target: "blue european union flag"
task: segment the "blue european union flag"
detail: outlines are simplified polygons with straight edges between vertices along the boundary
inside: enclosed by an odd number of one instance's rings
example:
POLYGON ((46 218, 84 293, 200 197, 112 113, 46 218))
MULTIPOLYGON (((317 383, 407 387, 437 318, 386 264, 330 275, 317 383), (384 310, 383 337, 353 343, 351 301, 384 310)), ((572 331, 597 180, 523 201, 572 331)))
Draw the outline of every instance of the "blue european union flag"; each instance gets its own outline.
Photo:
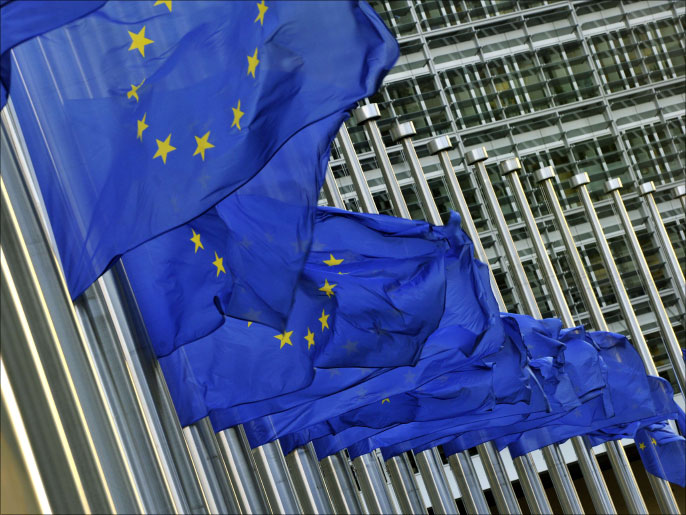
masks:
POLYGON ((225 409, 214 409, 210 415, 215 429, 220 430, 237 424, 249 422, 256 437, 252 442, 257 445, 286 434, 300 430, 370 403, 380 403, 389 396, 410 390, 448 372, 470 367, 473 363, 478 363, 501 347, 504 338, 495 300, 492 295, 486 267, 472 258, 472 243, 459 228, 459 221, 455 220, 448 225, 456 228, 465 249, 458 253, 464 258, 447 263, 446 308, 438 328, 425 343, 419 362, 413 367, 400 367, 393 369, 348 368, 316 370, 312 385, 294 394, 225 409), (270 415, 269 419, 255 420, 270 415))
MULTIPOLYGON (((170 350, 161 360, 182 421, 195 420, 213 411, 229 410, 230 417, 258 416, 249 403, 263 405, 269 413, 327 403, 322 398, 340 391, 344 405, 361 406, 366 394, 350 389, 355 383, 388 373, 384 381, 373 381, 374 395, 387 397, 424 372, 429 378, 450 366, 460 367, 500 347, 498 316, 485 267, 473 259, 473 248, 455 216, 446 226, 435 227, 423 222, 318 207, 312 246, 296 289, 296 297, 287 323, 277 330, 260 323, 259 309, 245 319, 240 344, 232 345, 230 335, 215 330, 199 340, 173 343, 179 328, 188 325, 187 337, 197 328, 194 314, 198 305, 202 311, 197 318, 211 328, 223 318, 210 299, 223 296, 222 290, 235 289, 229 268, 219 267, 227 221, 221 217, 223 203, 184 228, 171 232, 136 249, 124 258, 132 284, 159 357, 170 350), (261 376, 262 385, 252 387, 245 375, 259 369, 269 359, 269 371, 282 366, 285 373, 298 366, 298 372, 284 383, 284 376, 276 372, 261 376), (242 365, 231 375, 234 383, 216 382, 217 370, 233 351, 242 354, 234 359, 242 365), (422 366, 379 370, 369 365, 412 363, 428 339, 433 342, 422 366), (313 385, 286 398, 276 396, 303 386, 314 371, 313 385), (196 290, 207 289, 207 297, 198 302, 196 290), (154 246, 156 240, 171 240, 169 245, 154 246), (443 296, 450 302, 450 309, 444 310, 443 296), (204 241, 201 231, 207 231, 210 238, 204 241), (183 411, 182 407, 194 407, 193 413, 183 411), (321 369, 338 363, 342 368, 321 369), (250 334, 248 324, 260 331, 250 334), (435 330, 439 322, 451 324, 435 330), (306 403, 313 397, 320 402, 306 403), (201 317, 212 310, 213 316, 201 317)), ((261 278, 271 284, 279 281, 272 275, 261 278)))
MULTIPOLYGON (((518 334, 511 334, 511 328, 506 324, 507 337, 501 350, 482 358, 483 364, 474 364, 468 369, 447 371, 435 378, 418 386, 405 383, 411 391, 391 396, 373 405, 363 407, 327 421, 330 436, 320 434, 314 444, 319 457, 324 457, 346 447, 353 452, 365 453, 374 448, 399 442, 447 429, 455 432, 455 426, 473 423, 482 425, 496 416, 504 417, 503 409, 504 405, 512 405, 511 415, 518 421, 531 411, 532 399, 531 376, 526 367, 526 353, 518 334), (494 413, 495 403, 500 403, 501 413, 494 413), (394 416, 384 413, 384 409, 396 411, 394 416)), ((539 409, 546 409, 546 402, 540 402, 539 409)))
MULTIPOLYGON (((408 423, 392 423, 383 431, 374 430, 382 426, 357 419, 345 428, 334 420, 319 425, 314 444, 320 459, 347 446, 352 457, 380 447, 387 458, 411 449, 418 452, 442 443, 447 454, 458 452, 496 438, 500 447, 516 441, 509 449, 516 455, 612 424, 629 420, 657 421, 675 416, 676 409, 670 389, 663 379, 646 376, 637 354, 624 337, 610 333, 587 333, 581 328, 562 330, 559 321, 549 320, 539 321, 519 315, 505 315, 508 339, 504 348, 497 355, 493 370, 509 366, 510 374, 523 368, 520 361, 499 359, 508 350, 527 349, 529 365, 536 379, 532 384, 514 380, 511 388, 529 390, 529 396, 496 396, 496 405, 485 405, 486 411, 475 406, 470 410, 468 405, 451 407, 450 399, 440 396, 438 389, 426 392, 433 397, 431 402, 422 399, 410 415, 413 420, 408 423), (513 346, 519 334, 523 345, 513 346), (422 413, 425 407, 435 413, 422 413)), ((301 442, 305 436, 297 433, 288 439, 301 442)), ((493 380, 493 385, 502 385, 507 372, 501 378, 493 380)), ((454 374, 451 380, 460 383, 460 375, 454 374)), ((306 432, 311 436, 315 434, 310 427, 306 432)), ((478 389, 478 382, 467 381, 478 389)), ((479 389, 487 390, 487 384, 479 389)))
MULTIPOLYGON (((362 2, 109 2, 92 13, 13 47, 12 99, 47 208, 71 295, 75 298, 122 253, 201 214, 238 189, 263 169, 296 133, 318 121, 350 109, 360 99, 374 93, 398 54, 397 44, 373 10, 362 2)), ((317 195, 319 183, 311 180, 309 186, 317 195)), ((278 306, 282 322, 287 307, 278 306)))
POLYGON ((647 471, 656 476, 686 488, 686 441, 683 436, 674 433, 666 422, 659 422, 648 426, 637 431, 635 439, 642 461, 647 471))
POLYGON ((638 355, 625 337, 611 333, 600 332, 586 333, 580 328, 562 331, 561 336, 566 342, 565 365, 582 404, 572 408, 557 404, 547 413, 536 414, 529 420, 502 427, 498 424, 478 433, 466 433, 443 446, 449 455, 484 441, 495 440, 499 449, 509 445, 510 452, 515 457, 550 444, 563 441, 573 436, 584 435, 593 435, 595 431, 605 430, 616 424, 623 424, 652 417, 659 421, 671 417, 675 410, 671 389, 664 380, 646 375, 638 355), (587 347, 578 343, 589 343, 596 348, 600 360, 591 357, 587 347))

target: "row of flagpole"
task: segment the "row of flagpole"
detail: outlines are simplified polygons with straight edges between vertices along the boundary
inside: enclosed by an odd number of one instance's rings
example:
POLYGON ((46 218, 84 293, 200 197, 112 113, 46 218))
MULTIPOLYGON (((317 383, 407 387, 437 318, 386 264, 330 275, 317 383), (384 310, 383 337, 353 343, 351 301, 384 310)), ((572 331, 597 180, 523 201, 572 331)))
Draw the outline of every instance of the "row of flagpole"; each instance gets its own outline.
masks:
MULTIPOLYGON (((16 330, 15 345, 3 345, 3 375, 20 408, 45 406, 44 412, 23 411, 24 429, 16 424, 15 431, 24 431, 32 444, 44 495, 53 511, 225 513, 360 513, 423 512, 427 511, 408 453, 383 463, 377 451, 357 458, 351 463, 344 451, 318 462, 311 445, 299 448, 284 459, 278 441, 250 450, 240 426, 214 434, 207 419, 181 431, 159 367, 144 344, 145 334, 121 266, 107 273, 73 307, 61 277, 41 201, 17 128, 5 108, 3 112, 3 145, 8 145, 16 162, 16 172, 3 165, 3 303, 10 311, 6 319, 20 322, 2 330, 16 330), (61 460, 72 464, 71 473, 50 477, 50 465, 61 460), (27 418, 41 416, 41 431, 28 428, 27 418), (21 389, 18 374, 37 381, 21 389)), ((583 174, 573 177, 622 312, 648 373, 658 374, 585 186, 589 178, 583 174)), ((541 316, 484 166, 486 149, 477 149, 465 155, 467 164, 473 167, 504 248, 522 306, 533 316, 541 316)), ((618 191, 621 184, 614 180, 607 184, 663 336, 679 387, 684 390, 683 361, 672 329, 618 191)), ((535 172, 554 218, 595 329, 608 329, 551 182, 555 172, 549 167, 535 172)), ((517 159, 506 159, 501 164, 522 214, 557 314, 567 327, 575 324, 544 247, 517 175, 521 169, 517 159)), ((378 108, 371 103, 355 111, 355 120, 364 127, 380 167, 395 215, 410 216, 376 123, 378 108)), ((434 513, 458 513, 437 448, 413 456, 434 513)), ((522 513, 500 454, 490 442, 477 449, 499 512, 522 513)), ((450 140, 441 136, 429 142, 429 151, 439 157, 452 201, 463 218, 463 226, 475 244, 477 258, 488 261, 449 158, 450 140)), ((468 513, 487 513, 489 509, 470 454, 464 451, 448 460, 468 513)), ((408 123, 395 126, 391 137, 402 145, 425 214, 429 222, 442 223, 412 142, 414 128, 408 123)), ((601 513, 617 513, 592 452, 581 437, 572 441, 595 510, 601 513)), ((542 451, 563 513, 584 512, 562 455, 554 445, 542 451)), ((648 512, 620 443, 614 442, 605 445, 626 506, 634 513, 648 512)), ((531 455, 513 459, 529 512, 553 513, 531 455)), ((683 303, 684 279, 653 198, 654 185, 640 186, 671 275, 683 303)), ((362 211, 378 212, 345 126, 338 138, 362 211)), ((678 511, 668 483, 647 474, 662 512, 678 511)), ((330 170, 324 188, 329 205, 345 207, 330 170)), ((504 303, 491 273, 494 293, 504 311, 504 303)), ((3 390, 3 407, 13 400, 3 390)), ((682 188, 676 190, 684 204, 686 196, 682 188)))

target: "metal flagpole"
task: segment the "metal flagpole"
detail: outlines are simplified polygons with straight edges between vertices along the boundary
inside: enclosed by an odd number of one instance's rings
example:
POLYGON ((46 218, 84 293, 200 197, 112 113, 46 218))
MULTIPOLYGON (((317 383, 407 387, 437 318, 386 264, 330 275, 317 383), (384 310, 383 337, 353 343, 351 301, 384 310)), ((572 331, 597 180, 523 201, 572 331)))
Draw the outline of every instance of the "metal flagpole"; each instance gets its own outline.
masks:
MULTIPOLYGON (((577 248, 568 225, 564 216, 551 180, 555 175, 553 167, 545 167, 535 172, 535 180, 540 184, 544 191, 549 209, 553 215, 564 244, 566 253, 572 266, 573 274, 584 298, 586 306, 596 329, 607 332, 608 327, 590 281, 586 273, 577 248)), ((623 446, 617 441, 612 441, 605 444, 606 449, 624 499, 629 510, 633 513, 647 513, 647 509, 641 495, 631 468, 626 466, 628 462, 623 446)))
POLYGON ((436 447, 416 454, 415 457, 417 464, 423 478, 430 477, 436 480, 425 483, 426 489, 431 500, 433 513, 442 514, 458 514, 457 507, 452 493, 449 486, 441 458, 436 447))
POLYGON ((454 475, 460 491, 460 496, 464 504, 467 514, 490 514, 490 510, 483 493, 483 489, 480 483, 469 452, 460 452, 448 457, 450 467, 454 475))
POLYGON ((674 197, 679 199, 685 212, 686 210, 686 184, 679 184, 674 187, 673 193, 674 197))
POLYGON ((214 505, 227 504, 229 509, 237 509, 237 499, 220 454, 219 445, 208 418, 203 419, 195 424, 197 430, 192 443, 185 442, 161 368, 153 358, 146 330, 122 263, 118 263, 96 283, 101 289, 107 312, 112 314, 111 323, 117 333, 127 359, 126 367, 130 370, 137 390, 143 399, 141 403, 152 424, 160 424, 167 441, 162 443, 154 432, 155 447, 164 459, 161 463, 166 476, 172 481, 181 483, 181 487, 172 490, 182 489, 187 494, 189 507, 180 509, 192 511, 204 510, 203 504, 214 505), (192 446, 196 452, 195 457, 203 457, 200 462, 194 464, 188 453, 192 446), (202 492, 199 481, 209 490, 202 492), (209 457, 209 461, 204 461, 205 456, 209 457), (154 411, 148 407, 154 405, 154 411))
MULTIPOLYGON (((519 178, 519 173, 521 165, 518 158, 511 158, 500 163, 501 172, 507 177, 535 249, 538 265, 542 270, 557 313, 566 327, 570 328, 576 325, 549 257, 519 178)), ((580 467, 596 511, 604 513, 617 513, 609 493, 600 468, 587 440, 580 437, 576 437, 571 440, 579 460, 580 467)), ((619 465, 622 469, 617 471, 616 476, 619 483, 628 478, 633 479, 626 484, 619 486, 622 492, 639 489, 625 454, 621 453, 613 458, 610 463, 619 465)), ((645 512, 645 506, 642 501, 637 505, 631 505, 635 497, 631 496, 625 501, 632 512, 645 512)), ((616 449, 608 447, 608 453, 615 453, 616 449)))
MULTIPOLYGON (((430 141, 427 146, 430 154, 438 155, 444 174, 450 195, 460 214, 463 228, 474 244, 476 257, 485 263, 488 263, 485 250, 484 250, 479 237, 478 232, 471 216, 468 205, 465 199, 452 165, 448 152, 453 146, 449 136, 441 136, 430 141)), ((504 309, 505 304, 494 276, 490 265, 488 268, 493 293, 501 309, 504 309)))
POLYGON ((259 514, 268 512, 269 507, 256 471, 256 466, 249 446, 242 430, 242 425, 219 431, 216 435, 225 465, 235 493, 239 509, 242 514, 248 514, 255 513, 259 514))
POLYGON ((218 449, 214 449, 201 420, 182 429, 190 452, 203 490, 207 501, 210 513, 224 513, 238 510, 238 504, 232 499, 233 495, 229 490, 231 487, 227 482, 226 474, 216 470, 214 463, 218 449))
MULTIPOLYGON (((433 154, 438 153, 451 196, 461 215, 463 227, 474 244, 476 257, 484 263, 488 263, 488 259, 477 230, 458 182, 447 151, 453 146, 448 137, 442 136, 429 142, 429 151, 433 154)), ((553 513, 531 456, 527 454, 514 459, 513 461, 529 508, 532 513, 553 513)), ((492 272, 489 266, 492 288, 501 311, 507 310, 492 272)), ((491 484, 500 480, 507 480, 505 473, 497 475, 493 467, 485 467, 491 484)), ((502 511, 507 502, 507 497, 493 489, 498 508, 502 511)), ((459 461, 464 464, 472 463, 467 452, 464 456, 459 461)), ((516 502, 511 486, 507 495, 516 502)), ((456 461, 451 463, 454 472, 459 463, 456 461)), ((492 446, 491 442, 483 445, 492 446)), ((472 499, 470 504, 475 503, 472 499)), ((493 449, 491 453, 497 452, 493 449)), ((477 513, 481 513, 480 509, 477 513)))
MULTIPOLYGON (((484 162, 488 157, 486 150, 484 147, 467 152, 465 157, 468 164, 473 165, 488 207, 499 234, 512 272, 512 278, 518 290, 520 301, 527 312, 532 316, 541 319, 541 314, 510 233, 487 172, 484 162)), ((574 514, 583 513, 583 509, 558 445, 550 445, 541 449, 548 468, 549 473, 562 508, 563 512, 574 514)))
POLYGON ((323 481, 314 449, 310 442, 307 445, 297 448, 287 455, 285 459, 299 499, 304 513, 329 514, 333 513, 333 508, 323 481))
POLYGON ((677 382, 682 394, 686 395, 686 368, 679 344, 661 299, 659 291, 656 286, 625 206, 618 190, 623 186, 619 178, 607 180, 605 186, 606 193, 610 193, 613 199, 615 209, 621 221, 631 253, 648 296, 653 311, 658 321, 663 340, 675 374, 677 382))
POLYGON ((668 234, 665 227, 653 194, 656 190, 654 183, 650 181, 639 186, 639 192, 643 197, 646 204, 652 220, 652 224, 658 235, 660 246, 668 265, 672 279, 677 291, 678 296, 681 298, 683 306, 686 308, 686 281, 668 234))
MULTIPOLYGON (((577 189, 587 217, 593 231, 596 242, 617 299, 621 311, 626 322, 635 347, 640 355, 647 373, 658 377, 658 373, 647 345, 644 338, 637 318, 634 312, 628 295, 625 289, 600 223, 586 186, 590 181, 587 173, 581 173, 571 178, 572 186, 577 189)), ((679 512, 674 496, 667 482, 650 474, 647 474, 661 510, 665 513, 675 513, 679 512)))
MULTIPOLYGON (((35 323, 40 317, 26 297, 26 289, 21 287, 22 273, 15 268, 11 255, 16 252, 17 246, 7 240, 20 236, 6 231, 6 203, 3 197, 2 208, 2 243, 0 247, 0 314, 2 318, 0 329, 3 344, 2 353, 3 390, 2 395, 5 401, 5 385, 11 391, 16 393, 14 415, 24 423, 29 441, 27 447, 33 451, 36 479, 41 479, 45 496, 43 500, 55 512, 88 512, 94 509, 90 504, 111 509, 114 505, 104 480, 98 477, 92 478, 90 486, 79 472, 81 461, 69 441, 69 429, 61 418, 45 369, 36 346, 42 335, 28 324, 30 319, 35 323), (88 499, 86 485, 94 489, 100 483, 99 494, 88 499), (59 465, 59 474, 54 473, 59 465)), ((3 427, 3 448, 4 444, 6 427, 3 427)), ((98 457, 93 452, 91 459, 98 457)))
POLYGON ((677 199, 678 197, 685 212, 686 210, 686 185, 681 184, 683 185, 677 185, 674 189, 674 195, 677 199))
POLYGON ((426 509, 411 465, 408 457, 408 453, 404 453, 386 461, 386 466, 402 513, 411 513, 413 514, 426 513, 426 509))
POLYGON ((386 185, 389 198, 393 207, 393 211, 396 216, 407 219, 411 218, 410 213, 405 201, 398 183, 391 163, 386 151, 376 119, 380 118, 380 112, 377 104, 368 104, 358 108, 353 111, 353 115, 357 124, 362 124, 370 141, 380 169, 386 185))
POLYGON ((347 457, 343 451, 337 453, 327 457, 320 461, 320 465, 323 477, 331 498, 333 507, 335 513, 356 514, 364 513, 358 495, 358 490, 349 465, 347 457))
POLYGON ((329 164, 327 167, 327 172, 325 177, 324 192, 329 206, 341 209, 345 209, 345 205, 338 189, 333 172, 329 164))
POLYGON ((352 179, 353 184, 362 211, 371 214, 377 214, 378 212, 371 193, 367 185, 364 174, 356 154, 345 124, 344 123, 339 131, 338 139, 343 152, 344 158, 352 179))
POLYGON ((353 462, 366 504, 367 510, 370 514, 389 514, 396 513, 393 506, 388 486, 383 477, 380 464, 373 452, 355 458, 353 462))
POLYGON ((390 134, 394 142, 401 144, 413 178, 417 191, 417 195, 425 212, 426 220, 435 225, 442 225, 441 217, 432 195, 412 142, 411 137, 417 133, 412 122, 406 122, 404 123, 397 123, 391 130, 390 134))
POLYGON ((252 451, 257 469, 259 473, 272 513, 277 514, 287 513, 294 514, 303 513, 296 495, 294 486, 289 475, 281 447, 278 440, 255 448, 252 451))

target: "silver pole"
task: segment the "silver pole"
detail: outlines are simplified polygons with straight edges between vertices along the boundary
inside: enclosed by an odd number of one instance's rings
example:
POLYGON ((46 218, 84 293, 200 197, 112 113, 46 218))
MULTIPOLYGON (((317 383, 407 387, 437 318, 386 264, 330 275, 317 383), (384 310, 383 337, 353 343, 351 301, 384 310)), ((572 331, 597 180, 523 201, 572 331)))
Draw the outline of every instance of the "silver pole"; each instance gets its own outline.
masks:
MULTIPOLYGON (((506 222, 489 178, 484 162, 488 157, 484 147, 467 152, 466 157, 467 164, 474 165, 480 185, 493 220, 496 226, 511 268, 513 279, 520 295, 520 299, 526 311, 534 317, 541 319, 541 314, 532 291, 506 222)), ((548 468, 549 473, 562 508, 563 512, 576 514, 584 512, 570 475, 558 446, 551 445, 541 449, 548 468)))
POLYGON ((544 490, 533 460, 530 453, 513 459, 515 469, 520 480, 520 484, 524 492, 524 495, 530 510, 534 514, 548 514, 552 513, 547 496, 544 490))
MULTIPOLYGON (((520 508, 500 454, 492 442, 487 442, 476 446, 491 487, 491 491, 494 496, 497 509, 500 513, 517 514, 523 513, 520 508)), ((544 513, 552 513, 551 509, 544 513)), ((547 504, 547 500, 544 496, 545 500, 547 504)))
POLYGON ((327 165, 327 172, 325 178, 324 191, 328 206, 345 209, 345 205, 338 189, 334 175, 330 165, 327 165))
POLYGON ((450 467, 458 484, 460 492, 460 496, 465 506, 465 510, 469 515, 490 514, 489 506, 484 496, 482 487, 470 456, 468 452, 460 452, 448 457, 450 467))
MULTIPOLYGON (((518 158, 511 158, 500 163, 501 172, 506 175, 516 200, 520 212, 525 221, 528 233, 533 243, 537 258, 537 264, 542 270, 557 312, 565 326, 570 328, 576 325, 549 257, 519 178, 519 173, 521 166, 518 158)), ((588 490, 595 509, 599 513, 616 513, 616 509, 610 496, 600 468, 595 457, 584 439, 580 437, 575 437, 571 440, 588 490)), ((635 481, 627 487, 639 488, 635 481)), ((632 471, 627 460, 625 465, 628 472, 632 471)), ((617 475, 618 479, 626 477, 626 473, 617 475)))
POLYGON ((353 460, 353 464, 366 502, 368 512, 372 514, 388 514, 395 513, 388 488, 382 474, 380 465, 374 453, 369 453, 358 457, 353 460))
POLYGON ((686 185, 680 184, 682 185, 677 185, 674 190, 674 197, 679 198, 683 209, 686 213, 686 185))
POLYGON ((397 123, 391 130, 391 137, 396 142, 400 141, 401 143, 412 174, 419 199, 424 208, 427 221, 435 225, 442 225, 441 217, 430 189, 412 142, 411 137, 417 133, 412 122, 397 123))
POLYGON ((258 477, 253 457, 242 430, 242 426, 237 426, 220 431, 216 435, 229 478, 234 488, 239 509, 242 514, 250 514, 255 513, 259 514, 268 512, 269 508, 258 477))
POLYGON ((229 510, 224 501, 219 484, 212 468, 209 463, 210 457, 206 448, 198 426, 194 424, 183 428, 183 432, 204 494, 210 513, 223 513, 229 510))
POLYGON ((253 449, 253 455, 272 513, 287 513, 292 514, 303 513, 295 493, 295 489, 288 472, 283 454, 278 440, 260 446, 253 449))
MULTIPOLYGON (((446 178, 451 196, 457 206, 462 218, 462 223, 468 235, 474 243, 476 258, 485 263, 489 262, 477 230, 470 213, 469 208, 456 177, 447 150, 453 146, 447 136, 442 136, 429 142, 429 151, 433 154, 438 153, 446 178)), ((513 460, 529 508, 532 513, 553 513, 530 455, 524 455, 513 460)), ((506 474, 488 475, 495 498, 500 500, 501 504, 515 498, 511 486, 507 487, 511 492, 499 492, 501 486, 496 482, 502 478, 507 478, 506 474)), ((501 311, 506 311, 506 307, 490 266, 489 268, 492 289, 501 311)), ((463 451, 460 461, 465 464, 472 463, 468 452, 463 451)), ((464 504, 475 507, 479 505, 479 499, 471 499, 464 504)), ((453 471, 456 475, 460 469, 453 465, 453 471)), ((463 483, 467 478, 457 478, 458 482, 463 483)), ((486 471, 493 470, 493 466, 487 466, 486 471)), ((492 446, 492 443, 486 443, 485 446, 492 446)), ((468 496, 472 490, 467 490, 468 496)), ((489 454, 495 452, 494 448, 489 454)))
MULTIPOLYGON (((615 293, 617 300, 635 346, 642 360, 647 373, 651 375, 658 376, 657 370, 641 330, 640 325, 634 312, 628 295, 625 289, 612 255, 586 186, 590 181, 587 172, 573 176, 571 180, 573 187, 577 189, 587 217, 593 231, 596 242, 615 293)), ((665 481, 648 473, 648 477, 662 512, 667 513, 678 513, 678 508, 669 484, 665 481)))
POLYGON ((686 282, 670 239, 665 227, 653 194, 656 190, 654 183, 650 181, 639 186, 639 192, 643 196, 646 203, 652 219, 653 225, 658 235, 658 239, 669 269, 670 273, 678 294, 682 301, 682 303, 686 308, 686 282))
POLYGON ((436 447, 428 450, 417 453, 415 457, 418 467, 423 478, 428 478, 436 479, 431 481, 425 481, 425 485, 430 499, 433 512, 437 514, 451 514, 458 515, 457 507, 446 478, 444 468, 436 447))
POLYGON ((334 513, 359 514, 364 512, 358 496, 358 491, 350 467, 348 459, 343 450, 320 461, 320 466, 324 480, 331 497, 334 513))
POLYGON ((393 207, 393 211, 396 216, 407 219, 411 218, 410 213, 405 201, 398 183, 391 163, 386 151, 376 119, 380 118, 380 112, 376 104, 367 104, 358 108, 353 111, 353 115, 357 124, 363 124, 367 135, 370 141, 385 182, 389 198, 393 207))
POLYGON ((297 448, 285 457, 286 462, 304 513, 331 514, 333 510, 326 488, 323 481, 314 449, 310 442, 307 445, 297 448))
MULTIPOLYGON (((150 353, 147 333, 122 263, 120 261, 91 287, 97 294, 95 299, 89 299, 88 304, 98 302, 102 304, 101 311, 110 314, 108 319, 125 360, 118 368, 128 371, 139 399, 139 403, 151 430, 154 448, 159 455, 160 465, 179 511, 205 511, 205 497, 203 493, 185 441, 177 417, 161 368, 150 353)), ((208 449, 216 449, 216 443, 211 427, 204 425, 201 436, 208 449)), ((217 484, 226 487, 224 468, 213 467, 217 484)), ((230 497, 230 488, 222 491, 230 497)), ((110 353, 108 360, 112 366, 110 353)))
MULTIPOLYGON (((450 195, 461 216, 463 228, 474 244, 476 257, 488 265, 487 256, 480 239, 477 230, 470 213, 468 205, 465 199, 455 173, 447 150, 453 147, 449 136, 441 136, 432 140, 428 144, 428 149, 431 154, 438 154, 442 167, 450 195)), ((499 305, 503 309, 505 305, 490 265, 488 268, 493 292, 499 305)))
POLYGON ((364 174, 356 154, 345 124, 342 124, 338 137, 346 164, 350 173, 360 206, 363 212, 374 214, 378 213, 373 197, 367 185, 364 174))
MULTIPOLYGON (((89 512, 93 509, 89 501, 82 476, 79 472, 81 458, 70 445, 68 438, 69 428, 61 419, 54 396, 36 346, 41 334, 29 325, 29 318, 37 319, 38 315, 30 306, 24 289, 16 283, 23 278, 4 253, 14 251, 12 243, 8 243, 6 232, 3 228, 0 250, 0 314, 2 318, 0 329, 3 345, 2 352, 3 372, 10 375, 2 377, 16 395, 17 418, 24 422, 29 442, 28 446, 33 452, 37 468, 34 472, 37 479, 41 479, 44 487, 45 501, 50 509, 59 512, 75 513, 89 512)), ((94 499, 93 504, 110 508, 113 503, 104 481, 97 477, 90 482, 95 492, 95 480, 101 483, 102 500, 94 499)), ((2 207, 3 226, 5 217, 5 201, 2 207)), ((3 427, 3 446, 7 428, 3 427)), ((97 454, 93 452, 91 458, 97 458, 97 454)))
POLYGON ((668 355, 675 373, 676 379, 682 394, 686 395, 686 368, 679 343, 672 327, 671 322, 662 302, 659 291, 656 286, 625 206, 619 191, 623 185, 618 177, 605 182, 605 191, 612 195, 616 211, 622 223, 631 253, 644 286, 647 292, 652 309, 657 319, 668 355))
POLYGON ((426 513, 426 509, 415 476, 408 458, 407 452, 386 461, 386 465, 391 481, 392 486, 398 501, 401 513, 411 513, 413 514, 426 513))
MULTIPOLYGON (((605 319, 583 264, 570 230, 567 224, 551 180, 555 174, 552 167, 545 167, 535 172, 535 180, 543 187, 549 208, 554 217, 572 267, 573 274, 584 298, 586 307, 597 330, 608 331, 605 319)), ((630 466, 623 447, 620 442, 612 441, 605 444, 611 464, 627 507, 633 513, 647 513, 647 509, 630 466)))

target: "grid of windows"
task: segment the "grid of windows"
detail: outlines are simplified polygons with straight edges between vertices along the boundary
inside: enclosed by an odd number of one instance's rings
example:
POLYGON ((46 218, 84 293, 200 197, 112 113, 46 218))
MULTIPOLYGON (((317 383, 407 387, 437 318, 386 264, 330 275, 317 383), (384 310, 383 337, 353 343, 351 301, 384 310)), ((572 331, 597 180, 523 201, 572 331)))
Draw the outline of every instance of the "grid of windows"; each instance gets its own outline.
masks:
MULTIPOLYGON (((543 313, 553 315, 518 209, 496 163, 507 157, 520 157, 524 170, 520 178, 560 279, 573 300, 572 311, 583 323, 590 323, 567 263, 564 250, 541 193, 530 173, 544 166, 555 166, 557 191, 611 329, 626 332, 606 271, 570 178, 584 171, 591 177, 590 190, 626 286, 659 366, 666 364, 666 356, 643 287, 635 271, 621 227, 604 192, 602 183, 618 176, 626 186, 622 192, 658 288, 673 319, 678 337, 684 340, 683 311, 662 262, 657 242, 636 191, 638 184, 652 179, 658 188, 656 197, 679 258, 684 260, 684 214, 670 192, 671 185, 682 179, 686 163, 686 96, 683 85, 686 72, 684 30, 686 23, 686 5, 675 0, 588 1, 532 0, 377 0, 370 2, 399 39, 402 56, 372 100, 381 108, 379 127, 412 217, 424 217, 400 146, 393 143, 388 130, 397 122, 412 121, 417 131, 414 142, 439 210, 444 217, 452 206, 437 158, 428 155, 424 142, 438 135, 448 134, 457 145, 450 155, 459 181, 509 309, 518 310, 518 302, 496 233, 474 178, 463 162, 464 151, 485 145, 492 159, 485 163, 543 313)), ((391 214, 391 207, 375 157, 363 128, 349 121, 348 129, 380 211, 391 214)), ((354 192, 339 149, 335 146, 331 163, 349 207, 355 209, 354 192)))

